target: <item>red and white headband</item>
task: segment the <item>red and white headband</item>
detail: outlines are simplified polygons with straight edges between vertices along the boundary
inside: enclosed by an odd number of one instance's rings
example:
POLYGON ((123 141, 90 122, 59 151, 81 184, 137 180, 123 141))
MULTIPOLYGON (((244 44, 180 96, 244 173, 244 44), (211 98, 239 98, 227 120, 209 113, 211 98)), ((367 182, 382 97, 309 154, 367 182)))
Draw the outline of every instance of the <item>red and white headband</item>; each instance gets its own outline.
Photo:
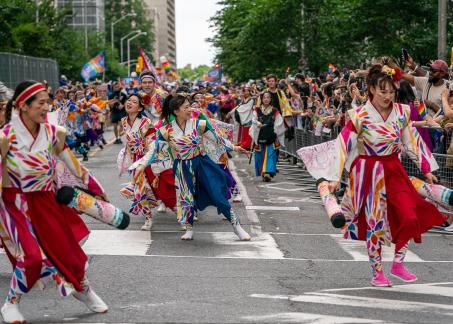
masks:
POLYGON ((37 83, 32 85, 27 88, 21 93, 20 94, 15 101, 15 107, 19 108, 22 103, 27 101, 30 98, 38 93, 42 91, 46 91, 46 89, 44 85, 40 83, 37 83))

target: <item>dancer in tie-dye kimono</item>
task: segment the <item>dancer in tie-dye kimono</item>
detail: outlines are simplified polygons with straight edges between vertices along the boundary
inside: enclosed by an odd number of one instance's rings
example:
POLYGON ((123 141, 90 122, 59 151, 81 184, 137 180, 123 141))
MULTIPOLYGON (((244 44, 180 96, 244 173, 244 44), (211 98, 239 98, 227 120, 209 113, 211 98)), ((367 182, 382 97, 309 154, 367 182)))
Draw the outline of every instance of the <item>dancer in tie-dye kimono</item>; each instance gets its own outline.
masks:
MULTIPOLYGON (((145 223, 140 229, 150 231, 152 224, 152 213, 151 208, 158 206, 158 201, 163 202, 169 209, 174 209, 176 205, 176 196, 173 172, 172 171, 172 162, 169 156, 165 157, 162 152, 159 152, 160 157, 159 162, 145 169, 145 173, 141 175, 135 182, 131 181, 125 188, 121 189, 121 193, 128 199, 132 201, 130 212, 136 215, 141 213, 145 218, 145 223)), ((145 94, 137 94, 131 93, 128 98, 124 106, 128 117, 124 117, 121 121, 124 133, 123 135, 126 146, 119 154, 119 164, 121 170, 125 170, 129 167, 127 161, 134 163, 143 157, 147 151, 149 144, 155 140, 156 131, 150 120, 143 113, 145 106, 142 98, 145 94)), ((134 170, 131 175, 134 180, 134 170)))
POLYGON ((270 182, 272 178, 277 174, 278 151, 281 145, 284 141, 284 136, 285 128, 283 119, 277 108, 271 106, 272 95, 268 90, 262 93, 260 100, 261 105, 256 107, 253 112, 252 125, 250 129, 250 134, 254 148, 255 170, 256 176, 261 176, 264 182, 270 182))
POLYGON ((176 95, 167 97, 161 114, 167 123, 159 129, 156 140, 145 157, 133 167, 137 167, 136 174, 143 172, 146 166, 152 164, 156 159, 156 154, 167 145, 174 163, 173 169, 174 171, 177 197, 177 210, 179 219, 186 227, 186 232, 180 239, 185 240, 193 240, 193 220, 196 210, 203 210, 209 206, 216 206, 219 214, 223 214, 232 224, 235 234, 242 240, 250 240, 249 234, 242 229, 237 214, 232 208, 226 197, 227 187, 227 181, 224 171, 207 156, 202 144, 203 138, 207 137, 221 145, 225 145, 228 150, 243 151, 243 149, 220 137, 212 126, 209 121, 192 118, 192 112, 187 96, 176 95))
POLYGON ((381 246, 395 243, 395 255, 390 271, 391 275, 406 282, 416 281, 417 277, 406 268, 403 263, 409 241, 421 242, 421 235, 433 226, 442 224, 444 219, 435 206, 423 199, 417 192, 408 177, 399 158, 399 154, 403 152, 409 156, 424 174, 428 182, 432 183, 436 178, 431 172, 438 168, 437 163, 416 129, 411 126, 410 117, 410 108, 406 105, 397 104, 393 102, 400 71, 392 69, 385 65, 377 64, 370 68, 367 81, 370 100, 363 106, 348 111, 350 120, 336 140, 315 146, 304 148, 298 152, 310 173, 317 179, 323 178, 331 182, 331 190, 337 186, 345 167, 349 172, 349 185, 342 202, 342 208, 347 220, 346 224, 343 228, 345 238, 357 240, 365 240, 373 272, 372 286, 391 286, 392 282, 386 276, 382 268, 381 255, 381 246))
POLYGON ((76 159, 71 159, 64 145, 66 132, 62 128, 46 123, 49 96, 43 84, 33 81, 24 81, 18 85, 12 99, 8 102, 6 118, 8 122, 1 131, 0 150, 2 158, 2 201, 0 201, 0 231, 2 243, 13 267, 13 273, 6 301, 1 309, 3 320, 8 323, 21 323, 26 322, 18 307, 22 294, 28 293, 35 285, 43 286, 47 280, 54 280, 61 296, 71 295, 86 304, 89 309, 95 312, 104 313, 109 308, 92 290, 86 278, 87 258, 79 243, 90 233, 77 212, 65 205, 58 204, 55 197, 55 182, 57 157, 64 162, 76 175, 87 183, 89 178, 88 170, 79 164, 76 159))

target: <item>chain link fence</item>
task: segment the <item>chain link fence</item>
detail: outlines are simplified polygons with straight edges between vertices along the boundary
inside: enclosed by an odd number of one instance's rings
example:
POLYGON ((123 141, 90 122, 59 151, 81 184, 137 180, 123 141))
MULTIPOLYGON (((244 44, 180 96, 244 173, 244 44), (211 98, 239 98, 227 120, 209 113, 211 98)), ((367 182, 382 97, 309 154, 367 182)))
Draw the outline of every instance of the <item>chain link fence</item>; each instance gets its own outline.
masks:
POLYGON ((55 90, 59 85, 59 71, 57 62, 55 60, 44 58, 38 58, 16 54, 0 52, 0 81, 4 83, 9 88, 13 89, 21 82, 25 80, 48 81, 46 82, 55 90))

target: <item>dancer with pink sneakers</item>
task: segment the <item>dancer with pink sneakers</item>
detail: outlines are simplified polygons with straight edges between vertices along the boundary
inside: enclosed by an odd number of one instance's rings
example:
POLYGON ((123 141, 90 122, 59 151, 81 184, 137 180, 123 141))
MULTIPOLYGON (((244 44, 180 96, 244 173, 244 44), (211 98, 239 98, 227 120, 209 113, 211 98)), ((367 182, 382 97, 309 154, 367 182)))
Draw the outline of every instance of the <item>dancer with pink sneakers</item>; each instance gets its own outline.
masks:
POLYGON ((424 174, 429 184, 437 179, 431 172, 439 167, 416 129, 411 126, 409 106, 394 103, 396 87, 401 73, 398 69, 391 68, 385 63, 372 65, 368 72, 367 83, 369 99, 365 105, 348 111, 350 120, 336 140, 318 145, 304 148, 298 151, 309 172, 317 179, 323 178, 329 181, 331 190, 337 187, 345 167, 349 172, 349 185, 341 205, 347 223, 343 226, 344 238, 356 240, 365 240, 373 272, 372 286, 391 286, 392 282, 384 274, 381 258, 381 246, 395 243, 395 255, 390 271, 391 275, 406 282, 414 282, 418 277, 409 271, 403 263, 410 239, 421 244, 421 235, 433 226, 442 224, 446 218, 434 206, 419 195, 408 177, 399 159, 399 154, 405 152, 415 163, 424 174))

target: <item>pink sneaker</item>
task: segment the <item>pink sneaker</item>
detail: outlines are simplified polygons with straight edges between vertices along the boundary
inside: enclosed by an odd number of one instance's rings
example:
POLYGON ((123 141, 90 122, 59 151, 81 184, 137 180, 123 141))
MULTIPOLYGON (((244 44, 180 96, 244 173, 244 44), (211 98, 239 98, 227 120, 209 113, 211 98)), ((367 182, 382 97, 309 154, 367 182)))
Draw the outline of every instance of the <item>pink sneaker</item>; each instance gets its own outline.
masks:
POLYGON ((382 271, 375 271, 374 276, 371 282, 371 285, 378 287, 388 287, 392 286, 392 284, 391 280, 386 277, 384 271, 380 270, 382 271))
POLYGON ((393 262, 390 271, 391 275, 398 278, 405 282, 413 282, 417 280, 417 276, 409 271, 403 264, 404 263, 393 262))

